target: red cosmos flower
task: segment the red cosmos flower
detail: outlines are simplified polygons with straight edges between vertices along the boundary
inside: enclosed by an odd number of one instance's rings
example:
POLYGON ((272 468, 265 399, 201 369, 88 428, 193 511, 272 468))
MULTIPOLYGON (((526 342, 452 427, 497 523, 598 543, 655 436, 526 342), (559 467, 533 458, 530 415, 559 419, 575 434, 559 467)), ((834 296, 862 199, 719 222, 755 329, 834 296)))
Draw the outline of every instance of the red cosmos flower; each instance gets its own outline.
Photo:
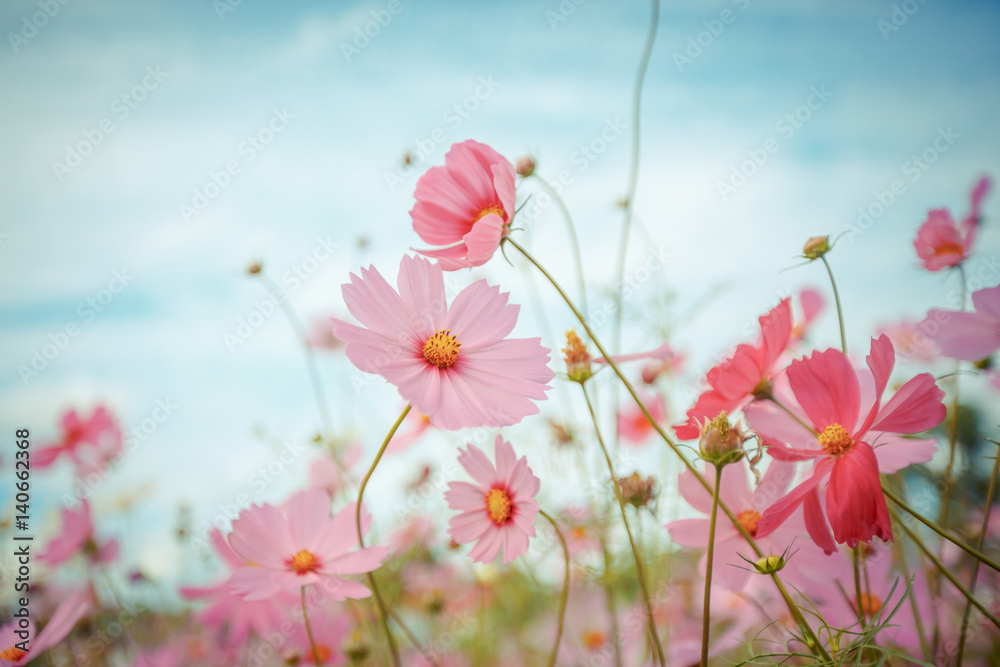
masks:
POLYGON ((775 364, 788 345, 792 329, 790 300, 786 298, 768 313, 760 317, 761 339, 757 345, 742 344, 738 346, 732 357, 711 369, 707 375, 707 381, 712 388, 701 395, 694 406, 687 413, 687 421, 674 427, 677 438, 684 440, 698 439, 705 420, 715 419, 723 410, 730 413, 743 407, 759 393, 770 391, 770 384, 775 374, 775 364))
POLYGON ((829 553, 836 549, 834 541, 854 547, 875 537, 892 541, 891 525, 879 478, 880 464, 877 453, 881 449, 894 449, 900 445, 884 448, 878 446, 882 434, 913 434, 932 428, 944 419, 946 411, 941 399, 945 395, 928 372, 907 381, 883 406, 882 399, 895 363, 894 350, 888 336, 873 339, 867 362, 874 379, 874 401, 867 410, 862 411, 862 391, 857 372, 844 354, 832 348, 791 363, 786 373, 793 393, 815 434, 789 424, 781 428, 773 417, 767 425, 755 417, 765 413, 754 408, 747 412, 748 422, 757 429, 774 458, 793 461, 814 460, 813 475, 767 509, 758 525, 758 538, 773 533, 800 505, 804 505, 806 527, 816 544, 829 553), (823 513, 819 487, 826 479, 826 519, 823 513))

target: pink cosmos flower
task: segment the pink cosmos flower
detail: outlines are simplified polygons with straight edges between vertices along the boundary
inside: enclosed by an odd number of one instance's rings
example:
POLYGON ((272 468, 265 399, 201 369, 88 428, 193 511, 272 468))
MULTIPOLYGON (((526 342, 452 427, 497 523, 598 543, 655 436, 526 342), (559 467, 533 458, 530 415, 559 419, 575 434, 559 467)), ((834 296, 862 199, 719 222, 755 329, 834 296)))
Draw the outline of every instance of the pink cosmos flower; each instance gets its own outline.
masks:
POLYGON ((64 639, 72 630, 78 621, 90 611, 91 605, 89 591, 83 590, 71 595, 58 606, 49 621, 41 631, 36 633, 35 622, 29 618, 27 627, 28 637, 27 643, 17 632, 21 631, 17 618, 0 628, 0 667, 20 667, 27 664, 64 639), (21 647, 28 647, 28 651, 21 647))
MULTIPOLYGON (((355 526, 355 504, 349 504, 330 518, 330 498, 317 488, 294 494, 282 511, 269 504, 253 505, 234 520, 229 543, 235 553, 253 564, 241 567, 232 573, 228 582, 233 591, 249 600, 267 599, 285 591, 295 592, 303 586, 315 585, 325 595, 336 600, 365 598, 372 594, 368 588, 341 575, 367 573, 380 567, 388 552, 385 546, 372 546, 353 551, 358 542, 355 526)), ((364 512, 363 529, 370 523, 370 515, 364 512)))
POLYGON ((945 268, 958 266, 969 256, 974 239, 974 229, 965 225, 960 229, 947 208, 931 209, 926 220, 919 229, 913 244, 923 265, 928 271, 938 271, 945 268))
POLYGON ((974 243, 981 216, 981 204, 991 185, 990 179, 984 176, 974 188, 970 196, 971 211, 960 224, 956 224, 947 208, 934 209, 929 212, 928 217, 918 231, 914 246, 925 268, 930 271, 934 271, 957 266, 967 259, 974 243))
MULTIPOLYGON (((627 405, 620 410, 617 417, 619 435, 625 442, 637 447, 647 444, 649 436, 655 432, 654 427, 637 405, 627 405)), ((667 418, 662 396, 655 394, 643 397, 643 401, 650 413, 659 424, 667 418)))
MULTIPOLYGON (((209 602, 209 606, 196 614, 198 621, 220 632, 225 631, 226 644, 238 649, 254 634, 262 637, 275 628, 280 626, 284 619, 282 608, 278 603, 280 597, 263 600, 247 600, 234 595, 227 582, 223 582, 211 587, 180 587, 179 592, 182 597, 190 600, 203 599, 209 602)), ((216 553, 231 573, 247 565, 246 561, 235 553, 218 529, 213 529, 209 537, 216 553)), ((288 608, 297 601, 289 594, 287 600, 281 600, 288 608)))
POLYGON ((534 520, 540 508, 533 497, 539 492, 540 480, 532 474, 525 457, 516 458, 512 446, 498 435, 495 442, 495 468, 484 453, 470 443, 466 451, 460 451, 459 462, 477 483, 451 482, 445 496, 450 508, 462 512, 449 520, 449 533, 457 543, 477 542, 469 554, 473 561, 487 563, 495 559, 502 548, 503 562, 507 564, 528 551, 529 537, 535 537, 534 520))
POLYGON ((1000 348, 1000 285, 980 290, 973 293, 972 298, 976 313, 935 309, 930 310, 927 317, 919 326, 926 330, 939 346, 944 356, 966 361, 977 361, 987 358, 1000 348))
POLYGON ((687 421, 674 427, 677 438, 684 440, 698 439, 705 420, 715 419, 722 411, 731 413, 744 406, 758 394, 769 391, 778 359, 788 346, 792 329, 790 299, 784 299, 773 309, 759 318, 761 329, 761 339, 756 345, 740 344, 732 356, 710 370, 707 375, 707 381, 711 388, 700 396, 696 403, 687 413, 687 421))
POLYGON ((373 267, 361 270, 361 277, 351 274, 351 283, 343 285, 343 296, 352 315, 360 321, 363 327, 336 320, 334 334, 346 342, 346 356, 362 371, 381 375, 398 387, 401 396, 429 418, 432 425, 452 431, 464 427, 513 425, 540 410, 533 401, 544 400, 554 374, 547 364, 549 350, 541 346, 540 339, 505 339, 516 323, 519 306, 507 304, 508 295, 480 280, 462 290, 449 307, 446 299, 442 269, 423 258, 403 256, 397 280, 397 293, 373 267))
MULTIPOLYGON (((758 534, 758 525, 764 512, 786 494, 795 476, 795 466, 792 462, 772 461, 757 487, 751 490, 747 469, 741 464, 728 465, 723 468, 720 498, 735 515, 738 522, 757 542, 765 555, 781 555, 805 529, 800 522, 789 521, 766 537, 758 534)), ((750 580, 752 567, 739 557, 743 554, 757 560, 736 527, 721 514, 716 528, 715 557, 713 584, 732 591, 740 592, 750 580)), ((672 521, 665 526, 676 543, 686 547, 704 549, 708 543, 710 522, 708 518, 691 518, 672 521)), ((694 508, 707 515, 711 512, 712 497, 689 471, 679 477, 678 488, 683 498, 694 508)), ((809 554, 810 544, 796 546, 807 551, 789 559, 784 578, 792 571, 796 580, 803 579, 798 566, 808 567, 820 550, 810 547, 817 553, 809 554)), ((705 474, 710 483, 714 478, 714 467, 706 462, 705 474)), ((707 552, 699 562, 702 573, 706 570, 707 552)))
POLYGON ((82 553, 97 564, 114 560, 118 552, 118 544, 116 540, 98 543, 88 500, 83 500, 79 509, 75 511, 68 508, 62 509, 62 527, 59 535, 50 542, 44 552, 37 557, 52 568, 67 560, 77 553, 82 553))
POLYGON ((424 242, 443 248, 417 251, 426 256, 436 258, 445 271, 481 265, 488 261, 499 247, 501 239, 508 233, 508 227, 515 209, 515 174, 513 165, 489 146, 472 140, 453 144, 445 157, 445 165, 431 168, 418 180, 415 191, 416 204, 410 212, 414 229, 424 242))
POLYGON ((32 463, 42 468, 52 465, 65 454, 77 468, 78 476, 91 470, 121 451, 123 444, 122 433, 110 412, 103 406, 97 406, 89 418, 81 418, 75 409, 65 412, 60 421, 62 432, 59 442, 39 449, 33 456, 32 463))
MULTIPOLYGON (((867 361, 874 381, 874 393, 870 408, 863 410, 861 384, 852 363, 839 350, 829 349, 793 362, 787 369, 787 377, 794 397, 817 436, 808 431, 787 415, 751 406, 746 419, 761 436, 774 458, 792 461, 814 460, 814 468, 811 476, 765 511, 758 525, 758 536, 765 537, 780 527, 798 507, 803 504, 806 527, 816 544, 829 553, 836 549, 835 541, 854 547, 877 536, 884 541, 892 540, 892 530, 879 477, 880 462, 873 445, 879 445, 880 434, 913 434, 932 428, 944 419, 946 409, 942 402, 943 392, 928 373, 918 375, 907 382, 883 406, 882 399, 895 363, 895 353, 889 338, 885 335, 873 340, 867 361), (818 486, 827 479, 825 520, 818 486)), ((900 452, 898 440, 888 453, 890 460, 897 465, 915 452, 900 452)))
POLYGON ((806 337, 813 322, 819 315, 825 307, 826 302, 820 291, 810 288, 805 288, 799 294, 798 300, 802 318, 795 321, 792 327, 790 338, 790 343, 798 343, 806 337))
POLYGON ((887 335, 900 355, 905 359, 927 363, 934 361, 940 352, 933 341, 924 331, 921 325, 908 320, 903 320, 893 324, 880 327, 877 333, 887 335))

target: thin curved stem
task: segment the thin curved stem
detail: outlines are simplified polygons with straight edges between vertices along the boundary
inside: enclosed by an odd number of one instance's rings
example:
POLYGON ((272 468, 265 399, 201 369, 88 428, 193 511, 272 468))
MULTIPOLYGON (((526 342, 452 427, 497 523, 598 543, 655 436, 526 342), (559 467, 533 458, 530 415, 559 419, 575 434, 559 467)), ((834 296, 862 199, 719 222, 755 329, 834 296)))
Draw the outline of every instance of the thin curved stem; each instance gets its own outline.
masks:
POLYGON ((989 609, 978 600, 971 593, 930 550, 919 538, 901 519, 897 512, 890 509, 890 513, 904 531, 945 578, 949 580, 966 598, 974 606, 989 620, 998 628, 1000 628, 1000 619, 991 613, 989 609))
POLYGON ((295 311, 292 307, 287 295, 268 275, 261 271, 258 275, 272 293, 281 294, 280 305, 286 318, 300 342, 303 349, 308 372, 316 401, 323 431, 323 441, 328 444, 332 459, 347 483, 351 481, 350 476, 329 440, 332 435, 332 420, 329 413, 327 398, 316 361, 314 349, 309 343, 308 336, 302 323, 295 311))
POLYGON ((618 626, 616 605, 614 599, 614 592, 610 582, 611 560, 604 534, 601 533, 600 540, 604 561, 603 585, 605 589, 606 602, 610 619, 611 630, 611 634, 615 656, 615 663, 616 667, 622 667, 621 647, 620 647, 618 626))
POLYGON ((566 222, 569 239, 573 249, 574 258, 576 266, 580 302, 584 312, 588 312, 584 274, 583 268, 582 255, 574 224, 568 209, 562 199, 554 190, 547 181, 536 172, 532 174, 556 202, 563 214, 566 222))
POLYGON ((844 322, 843 311, 836 282, 831 268, 824 254, 819 257, 825 266, 830 279, 835 299, 839 325, 842 351, 845 355, 847 354, 846 331, 844 322))
MULTIPOLYGON (((361 516, 364 491, 370 479, 395 433, 411 409, 411 404, 407 405, 386 436, 374 460, 360 485, 355 510, 355 520, 359 549, 364 547, 361 516)), ((387 607, 381 595, 372 572, 367 572, 366 576, 379 610, 380 620, 388 643, 394 666, 399 667, 400 663, 398 648, 388 624, 388 614, 387 607)))
POLYGON ((581 382, 581 389, 587 404, 589 412, 593 422, 596 436, 605 458, 620 511, 636 566, 637 577, 646 610, 649 629, 660 664, 666 666, 665 656, 658 635, 652 610, 652 605, 644 569, 640 555, 637 549, 627 517, 624 500, 622 496, 614 466, 600 430, 598 420, 588 393, 585 387, 581 382))
MULTIPOLYGON (((659 0, 653 0, 651 17, 645 45, 636 79, 633 100, 632 155, 625 204, 625 216, 622 227, 616 271, 616 286, 622 283, 630 233, 639 168, 641 100, 643 85, 657 31, 659 18, 659 0)), ((620 302, 615 315, 615 351, 619 353, 622 311, 620 302)))
POLYGON ((967 545, 963 542, 949 535, 942 529, 912 508, 894 493, 883 485, 883 491, 887 497, 919 521, 943 538, 954 544, 979 561, 1000 572, 1000 565, 977 550, 967 545))
MULTIPOLYGON (((512 244, 546 278, 570 309, 589 337, 653 428, 707 492, 711 493, 712 489, 703 475, 681 452, 677 444, 658 423, 639 396, 631 382, 627 378, 601 343, 566 293, 552 275, 529 253, 515 241, 508 236, 502 241, 512 244)), ((769 574, 787 606, 793 618, 812 643, 811 650, 818 654, 828 663, 832 663, 832 658, 790 596, 777 572, 769 574)), ((739 522, 727 505, 720 498, 720 508, 759 558, 765 557, 752 536, 739 522)))
MULTIPOLYGON (((1000 474, 1000 451, 995 458, 985 501, 985 508, 980 533, 977 539, 977 550, 982 550, 990 520, 993 500, 997 485, 998 474, 1000 474)), ((967 601, 963 614, 957 657, 956 667, 961 667, 963 659, 972 605, 971 601, 967 601)), ((974 561, 968 587, 971 594, 975 594, 980 562, 974 561)))
POLYGON ((711 589, 713 569, 716 523, 723 465, 715 464, 715 483, 713 489, 710 519, 704 594, 702 626, 701 667, 708 667, 708 662, 710 631, 710 615, 711 589))
POLYGON ((560 598, 559 617, 556 637, 548 664, 551 667, 555 666, 564 625, 565 612, 567 604, 570 581, 570 558, 567 544, 563 535, 556 522, 549 514, 542 510, 538 510, 540 514, 551 523, 560 541, 564 554, 565 570, 563 588, 560 598))
POLYGON ((314 662, 319 667, 321 667, 322 664, 312 631, 308 617, 306 601, 305 585, 300 589, 301 595, 301 603, 305 628, 307 636, 309 641, 314 662))
MULTIPOLYGON (((961 362, 956 359, 952 407, 952 426, 949 439, 949 456, 944 478, 944 488, 942 492, 938 517, 938 523, 943 527, 947 527, 950 509, 951 495, 954 483, 953 471, 956 456, 959 412, 959 379, 961 372, 961 362)), ((967 281, 963 265, 959 263, 958 268, 961 284, 961 310, 965 311, 967 304, 967 281)))

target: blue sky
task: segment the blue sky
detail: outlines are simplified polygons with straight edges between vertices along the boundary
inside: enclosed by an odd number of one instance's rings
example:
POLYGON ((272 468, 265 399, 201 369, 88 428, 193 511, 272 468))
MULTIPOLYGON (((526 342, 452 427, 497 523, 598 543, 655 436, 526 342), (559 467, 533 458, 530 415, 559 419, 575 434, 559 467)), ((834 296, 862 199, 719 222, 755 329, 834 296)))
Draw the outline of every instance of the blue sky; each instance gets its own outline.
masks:
MULTIPOLYGON (((259 257, 307 320, 343 312, 338 286, 364 262, 394 274, 401 253, 420 242, 408 225, 413 186, 427 165, 440 164, 449 143, 476 137, 513 159, 531 151, 543 176, 571 175, 564 194, 581 236, 592 302, 610 289, 621 213, 614 203, 626 190, 630 152, 631 92, 649 16, 648 3, 500 2, 240 3, 221 13, 211 1, 131 3, 75 0, 64 5, 28 38, 23 22, 43 10, 38 2, 6 1, 0 9, 4 144, 0 185, 7 211, 0 222, 0 424, 9 431, 27 424, 43 441, 64 408, 106 402, 128 427, 143 423, 162 399, 180 407, 125 459, 94 499, 114 531, 126 534, 126 556, 158 575, 178 576, 177 560, 165 546, 180 503, 188 503, 200 525, 249 486, 251 475, 278 455, 260 432, 305 442, 319 423, 299 350, 283 317, 274 314, 233 350, 225 342, 265 293, 243 270, 259 257), (24 382, 17 368, 73 322, 80 330, 39 375, 24 382), (101 298, 118 271, 129 280, 89 322, 87 300, 101 298), (183 213, 213 181, 227 183, 195 217, 183 213), (70 172, 58 166, 80 142, 96 144, 70 172), (409 171, 401 170, 401 155, 430 146, 428 158, 409 171), (385 23, 363 48, 354 38, 380 16, 385 23), (605 132, 606 145, 593 161, 580 155, 605 132)), ((1000 174, 999 6, 986 2, 677 2, 663 8, 642 105, 641 165, 629 276, 656 250, 670 257, 629 303, 631 347, 656 346, 665 314, 648 306, 670 289, 675 342, 690 351, 694 378, 781 296, 804 285, 827 286, 817 265, 787 271, 808 236, 841 233, 897 179, 906 189, 863 233, 849 233, 830 258, 842 287, 851 344, 860 352, 877 324, 947 304, 955 279, 919 270, 910 241, 929 208, 946 205, 964 215, 969 189, 980 174, 1000 174), (743 185, 723 199, 718 185, 765 145, 778 147, 743 185), (690 321, 678 319, 717 287, 722 291, 690 321), (936 161, 914 172, 906 163, 926 150, 936 161), (809 116, 789 133, 786 114, 809 116)), ((401 406, 389 387, 353 395, 343 360, 322 360, 336 424, 360 437, 367 459, 401 406)), ((566 284, 574 283, 563 223, 553 206, 532 224, 532 245, 566 284)), ((540 327, 523 274, 499 260, 456 281, 487 277, 525 304, 518 334, 539 336, 540 327)), ((388 494, 425 461, 452 456, 457 435, 428 442, 377 477, 373 493, 388 494)), ((969 271, 991 286, 999 280, 1000 230, 987 223, 969 271)), ((39 524, 49 531, 69 472, 37 476, 39 524)), ((304 481, 305 456, 254 499, 275 501, 304 481)), ((540 419, 512 431, 544 458, 540 419)), ((569 314, 539 287, 554 331, 570 327, 569 314)), ((829 314, 818 324, 817 345, 836 345, 836 324, 829 314)))

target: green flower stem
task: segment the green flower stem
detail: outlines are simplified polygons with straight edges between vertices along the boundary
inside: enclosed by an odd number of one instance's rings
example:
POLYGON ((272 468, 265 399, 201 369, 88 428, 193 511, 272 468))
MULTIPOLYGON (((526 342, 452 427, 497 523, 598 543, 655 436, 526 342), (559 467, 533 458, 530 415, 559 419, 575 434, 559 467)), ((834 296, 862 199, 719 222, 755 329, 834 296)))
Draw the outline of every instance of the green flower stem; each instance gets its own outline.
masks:
POLYGON ((712 506, 710 515, 709 538, 707 549, 707 562, 705 579, 702 626, 701 667, 708 667, 708 661, 710 630, 710 613, 711 593, 717 513, 719 501, 723 465, 715 464, 715 482, 712 495, 712 506))
MULTIPOLYGON (((404 419, 410 411, 412 405, 408 403, 386 436, 372 464, 360 485, 355 511, 356 528, 359 548, 364 548, 361 516, 364 491, 370 479, 382 457, 389 443, 404 419)), ((395 667, 400 667, 400 659, 397 645, 388 624, 388 614, 387 607, 381 595, 372 572, 367 572, 366 576, 370 587, 376 600, 381 623, 385 634, 392 659, 395 667)))
POLYGON ((322 663, 319 654, 311 628, 308 617, 306 601, 306 587, 302 586, 300 590, 301 594, 301 603, 304 623, 307 635, 309 641, 314 662, 317 667, 321 667, 322 663))
POLYGON ((581 390, 584 395, 594 426, 596 435, 606 461, 620 511, 636 566, 637 576, 646 609, 649 631, 651 635, 660 665, 666 666, 665 656, 657 633, 649 591, 641 558, 636 546, 628 521, 625 506, 614 467, 600 430, 596 414, 589 396, 584 385, 580 383, 581 390))
POLYGON ((954 544, 979 561, 995 570, 1000 571, 1000 565, 980 552, 948 534, 934 523, 917 512, 883 484, 883 491, 885 495, 904 510, 940 536, 954 544))
POLYGON ((556 639, 552 650, 548 664, 549 667, 555 667, 560 643, 563 632, 566 606, 567 606, 568 594, 570 583, 570 559, 568 547, 564 537, 556 522, 549 514, 542 510, 538 510, 540 514, 551 523, 560 541, 563 550, 565 566, 564 580, 562 592, 560 597, 559 614, 556 639))
MULTIPOLYGON (((1000 453, 994 458, 994 464, 985 501, 985 508, 980 533, 977 539, 977 549, 981 550, 983 546, 987 532, 991 514, 994 495, 996 491, 998 476, 1000 472, 1000 453)), ((967 601, 962 620, 956 667, 961 667, 963 659, 972 605, 971 601, 967 601)), ((974 595, 978 576, 980 561, 974 561, 970 577, 969 590, 974 595)))

